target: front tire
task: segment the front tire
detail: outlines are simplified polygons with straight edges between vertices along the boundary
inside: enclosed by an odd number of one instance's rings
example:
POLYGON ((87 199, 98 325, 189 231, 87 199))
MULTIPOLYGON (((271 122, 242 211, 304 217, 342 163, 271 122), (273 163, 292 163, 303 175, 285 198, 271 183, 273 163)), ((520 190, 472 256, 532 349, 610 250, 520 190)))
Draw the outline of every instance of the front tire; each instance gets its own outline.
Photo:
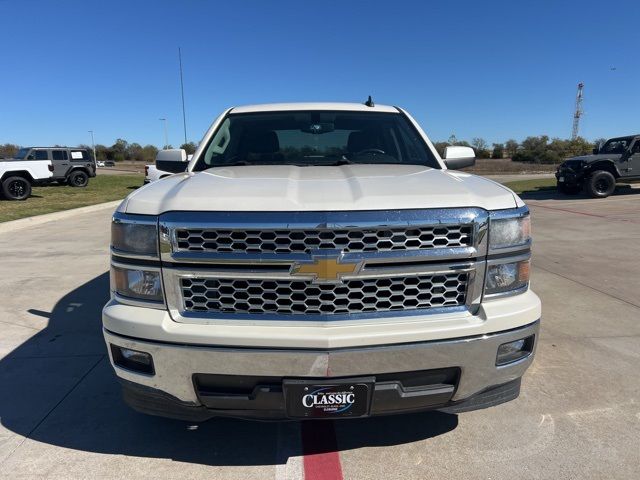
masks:
POLYGON ((616 178, 608 171, 601 170, 593 173, 586 182, 586 189, 590 196, 594 198, 605 198, 609 196, 614 192, 616 184, 616 178))
POLYGON ((31 194, 32 188, 29 180, 18 176, 13 176, 5 179, 2 183, 2 192, 4 197, 8 200, 21 201, 27 199, 31 194))
POLYGON ((84 187, 88 186, 89 178, 85 171, 77 171, 70 174, 68 180, 68 184, 73 187, 84 187))

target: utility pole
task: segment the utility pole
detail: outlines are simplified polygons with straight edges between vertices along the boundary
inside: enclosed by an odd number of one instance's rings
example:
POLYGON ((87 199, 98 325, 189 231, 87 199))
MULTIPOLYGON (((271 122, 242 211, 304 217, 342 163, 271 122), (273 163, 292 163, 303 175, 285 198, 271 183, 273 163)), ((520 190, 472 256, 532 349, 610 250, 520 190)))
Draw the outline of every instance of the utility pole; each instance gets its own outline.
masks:
POLYGON ((159 118, 160 121, 163 122, 164 128, 164 139, 165 139, 163 148, 161 149, 167 149, 169 144, 168 142, 167 123, 167 119, 165 118, 159 118))
POLYGON ((94 162, 97 161, 96 154, 94 138, 94 134, 93 130, 91 130, 87 131, 91 134, 92 146, 94 161, 94 162))
POLYGON ((584 82, 579 82, 577 88, 577 93, 576 98, 575 109, 573 117, 573 127, 572 129, 571 140, 575 140, 578 135, 580 118, 583 114, 583 94, 584 82))
POLYGON ((184 92, 183 77, 183 73, 181 55, 181 50, 179 46, 178 50, 179 56, 180 78, 181 89, 182 107, 183 118, 184 140, 185 145, 187 142, 186 118, 185 105, 184 92))

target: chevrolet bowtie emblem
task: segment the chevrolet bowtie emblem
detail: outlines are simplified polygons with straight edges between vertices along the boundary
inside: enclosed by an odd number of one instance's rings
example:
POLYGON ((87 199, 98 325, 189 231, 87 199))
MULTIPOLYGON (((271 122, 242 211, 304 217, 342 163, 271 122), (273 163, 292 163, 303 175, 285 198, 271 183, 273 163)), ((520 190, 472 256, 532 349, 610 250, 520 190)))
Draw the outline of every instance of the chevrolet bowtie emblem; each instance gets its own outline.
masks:
POLYGON ((350 262, 340 262, 340 257, 321 257, 312 257, 313 263, 297 263, 292 266, 291 271, 291 275, 308 276, 314 276, 314 282, 340 282, 343 275, 352 275, 357 273, 361 267, 361 262, 352 263, 350 262))

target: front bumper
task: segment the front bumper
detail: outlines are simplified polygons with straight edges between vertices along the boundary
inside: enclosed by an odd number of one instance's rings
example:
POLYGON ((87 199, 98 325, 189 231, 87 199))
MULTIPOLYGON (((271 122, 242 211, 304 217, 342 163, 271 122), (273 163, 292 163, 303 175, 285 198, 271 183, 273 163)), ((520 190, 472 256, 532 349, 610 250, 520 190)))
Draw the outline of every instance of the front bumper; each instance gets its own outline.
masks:
POLYGON ((533 360, 535 349, 528 357, 504 366, 496 366, 496 353, 499 345, 534 335, 537 344, 539 320, 524 326, 494 333, 452 339, 367 347, 327 349, 294 349, 219 347, 165 343, 120 336, 105 329, 104 334, 107 344, 151 353, 155 368, 155 375, 145 375, 121 368, 111 362, 124 387, 125 398, 131 406, 146 413, 197 421, 216 416, 230 416, 273 419, 286 418, 282 378, 312 379, 343 378, 365 376, 376 377, 370 414, 375 415, 435 409, 463 410, 481 408, 504 402, 516 397, 519 391, 519 380, 533 360))

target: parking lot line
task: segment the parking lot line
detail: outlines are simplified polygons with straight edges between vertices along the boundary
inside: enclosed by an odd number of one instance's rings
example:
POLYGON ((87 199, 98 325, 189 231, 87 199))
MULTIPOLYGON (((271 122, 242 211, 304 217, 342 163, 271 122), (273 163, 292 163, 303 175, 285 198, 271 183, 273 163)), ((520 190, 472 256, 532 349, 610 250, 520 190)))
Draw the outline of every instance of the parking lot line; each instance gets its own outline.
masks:
POLYGON ((302 422, 301 428, 302 432, 302 444, 304 455, 304 476, 305 480, 342 480, 343 478, 333 421, 322 421, 310 422, 302 422))

